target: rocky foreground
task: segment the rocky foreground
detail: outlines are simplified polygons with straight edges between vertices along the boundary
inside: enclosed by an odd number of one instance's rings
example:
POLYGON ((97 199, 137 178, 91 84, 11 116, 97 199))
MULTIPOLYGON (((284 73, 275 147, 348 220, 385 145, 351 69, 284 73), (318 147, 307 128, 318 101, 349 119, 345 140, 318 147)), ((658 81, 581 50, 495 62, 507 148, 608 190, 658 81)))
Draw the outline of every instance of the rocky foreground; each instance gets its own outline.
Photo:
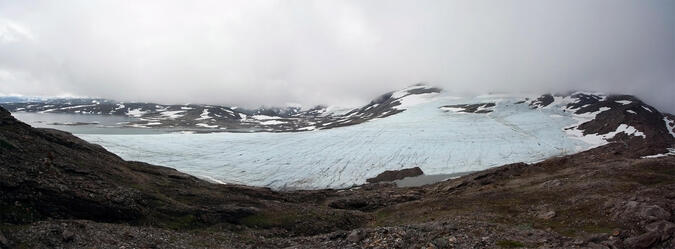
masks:
POLYGON ((625 143, 618 139, 607 145, 573 155, 553 158, 534 164, 511 164, 422 187, 398 188, 389 183, 375 183, 349 189, 283 192, 245 186, 212 184, 169 168, 124 160, 100 147, 61 131, 33 128, 16 120, 5 109, 0 108, 0 247, 5 248, 671 248, 675 247, 675 156, 644 156, 648 153, 667 153, 673 139, 662 139, 657 143, 625 143))

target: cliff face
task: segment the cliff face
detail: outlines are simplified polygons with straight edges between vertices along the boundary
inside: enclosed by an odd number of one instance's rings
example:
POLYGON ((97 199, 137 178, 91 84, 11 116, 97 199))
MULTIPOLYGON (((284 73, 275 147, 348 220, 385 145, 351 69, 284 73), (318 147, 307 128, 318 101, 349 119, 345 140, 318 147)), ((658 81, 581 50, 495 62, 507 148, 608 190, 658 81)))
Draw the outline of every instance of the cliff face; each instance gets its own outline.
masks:
POLYGON ((456 179, 421 187, 399 188, 387 183, 370 184, 351 189, 283 192, 245 186, 212 184, 169 168, 124 160, 100 147, 61 131, 33 128, 16 120, 4 109, 0 110, 0 247, 67 248, 97 247, 102 248, 136 247, 179 248, 273 248, 288 247, 311 248, 420 248, 505 248, 522 247, 565 248, 583 247, 602 248, 672 248, 675 244, 675 156, 642 158, 635 151, 664 151, 668 146, 663 140, 657 143, 616 142, 574 155, 554 158, 535 164, 512 164, 475 173, 456 179))

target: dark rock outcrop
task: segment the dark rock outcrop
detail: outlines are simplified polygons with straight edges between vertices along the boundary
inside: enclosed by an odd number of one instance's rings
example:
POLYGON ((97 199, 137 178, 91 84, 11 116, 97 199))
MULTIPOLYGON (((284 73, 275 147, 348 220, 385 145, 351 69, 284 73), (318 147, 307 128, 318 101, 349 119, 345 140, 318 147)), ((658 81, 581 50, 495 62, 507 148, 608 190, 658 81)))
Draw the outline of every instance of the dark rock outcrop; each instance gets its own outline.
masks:
POLYGON ((406 177, 418 176, 423 174, 423 171, 418 167, 413 167, 415 168, 410 168, 398 170, 388 170, 383 172, 379 174, 375 177, 365 180, 369 183, 389 182, 402 179, 406 177))
POLYGON ((622 125, 633 127, 645 135, 639 136, 629 135, 625 133, 619 133, 613 137, 610 141, 620 142, 635 149, 633 152, 643 155, 658 154, 667 152, 665 149, 675 142, 664 124, 663 115, 654 108, 634 97, 626 95, 612 95, 601 101, 589 101, 589 104, 584 105, 575 111, 576 114, 581 114, 593 112, 597 112, 603 108, 606 110, 598 113, 594 119, 578 126, 585 134, 605 134, 616 131, 622 125), (648 144, 652 146, 644 146, 648 144))
POLYGON ((483 114, 492 112, 491 108, 497 105, 494 104, 496 103, 479 103, 477 104, 465 104, 449 105, 441 106, 440 109, 442 110, 448 108, 460 108, 459 112, 472 113, 476 113, 483 114))
POLYGON ((542 108, 547 106, 554 102, 554 97, 550 94, 545 94, 534 100, 530 103, 530 107, 534 109, 537 108, 542 108))
POLYGON ((321 129, 326 129, 346 126, 359 124, 376 118, 383 118, 403 112, 406 110, 398 108, 402 103, 402 99, 409 96, 414 95, 435 93, 439 93, 442 89, 434 87, 430 87, 423 84, 412 85, 409 89, 396 92, 390 92, 382 95, 376 98, 366 105, 352 110, 344 114, 326 117, 322 120, 317 120, 317 125, 321 127, 321 129), (396 96, 393 94, 398 93, 396 96))

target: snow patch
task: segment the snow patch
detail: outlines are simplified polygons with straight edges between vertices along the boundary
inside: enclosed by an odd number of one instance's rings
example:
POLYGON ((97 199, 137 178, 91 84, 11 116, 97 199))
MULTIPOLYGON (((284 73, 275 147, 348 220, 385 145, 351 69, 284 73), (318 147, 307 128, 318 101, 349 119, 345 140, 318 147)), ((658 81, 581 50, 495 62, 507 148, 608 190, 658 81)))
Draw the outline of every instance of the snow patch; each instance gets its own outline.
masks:
POLYGON ((476 113, 481 113, 485 111, 492 111, 494 106, 490 107, 486 107, 485 103, 484 105, 479 106, 476 110, 476 113))
POLYGON ((160 115, 168 118, 173 119, 179 118, 184 116, 185 111, 184 110, 181 110, 177 111, 166 111, 160 112, 160 115))
POLYGON ((96 106, 96 104, 92 104, 90 105, 80 105, 67 107, 59 108, 57 109, 62 110, 73 109, 85 107, 89 107, 96 106))
POLYGON ((398 99, 405 96, 410 94, 409 91, 419 89, 428 89, 432 88, 431 86, 423 85, 414 85, 416 86, 411 86, 407 88, 392 93, 391 98, 398 99))
POLYGON ((260 124, 265 125, 276 125, 288 123, 284 121, 274 120, 269 120, 267 121, 260 122, 260 124))
POLYGON ((398 100, 400 104, 396 106, 392 107, 395 109, 400 110, 405 110, 410 107, 425 103, 432 101, 434 96, 438 95, 438 93, 424 93, 426 94, 422 94, 408 95, 404 97, 398 99, 398 100))
POLYGON ((667 117, 664 116, 663 120, 664 120, 666 127, 670 134, 675 138, 675 130, 674 132, 675 126, 675 121, 671 120, 667 117), (671 125, 672 124, 674 125, 671 125))
POLYGON ((571 117, 578 122, 573 125, 562 129, 572 138, 580 140, 592 146, 599 146, 606 143, 606 141, 600 138, 592 136, 584 136, 583 131, 579 129, 579 125, 585 123, 594 119, 599 113, 612 109, 607 107, 601 107, 598 111, 594 112, 585 113, 579 114, 575 114, 571 117))
POLYGON ((141 108, 136 108, 138 109, 131 109, 127 111, 127 116, 136 117, 140 117, 144 115, 148 111, 141 111, 141 108))
POLYGON ((281 117, 274 116, 262 115, 255 115, 251 116, 251 118, 259 120, 267 120, 276 119, 280 119, 281 117))
POLYGON ((228 184, 224 182, 214 178, 207 175, 196 175, 200 178, 205 179, 205 180, 213 183, 222 184, 228 184))
POLYGON ((633 114, 637 114, 635 111, 631 110, 627 110, 627 112, 633 114))
POLYGON ((204 123, 198 123, 194 125, 197 125, 195 126, 206 128, 216 128, 219 126, 217 125, 211 125, 204 123))
POLYGON ((209 110, 206 108, 204 108, 202 113, 200 114, 200 118, 194 119, 196 120, 200 120, 211 119, 211 117, 209 115, 209 110))
POLYGON ((612 134, 611 136, 613 137, 615 135, 622 132, 628 134, 626 135, 638 136, 636 137, 641 137, 644 139, 646 139, 646 135, 642 132, 636 129, 635 127, 624 124, 621 124, 613 134, 612 133, 608 133, 608 134, 612 134))
POLYGON ((314 126, 309 126, 305 127, 299 128, 296 130, 305 131, 309 131, 314 130, 317 128, 314 126))
POLYGON ((628 100, 616 100, 615 102, 620 104, 625 105, 632 103, 632 101, 628 100))
POLYGON ((146 126, 147 125, 139 124, 132 124, 127 126, 130 126, 128 127, 141 128, 150 128, 146 126))
POLYGON ((447 112, 461 113, 465 113, 466 112, 461 112, 466 108, 456 107, 450 107, 445 106, 438 108, 440 109, 447 112))
POLYGON ((319 116, 337 115, 343 115, 353 110, 353 108, 349 108, 336 106, 328 106, 323 110, 319 116))
POLYGON ((228 109, 222 108, 220 108, 221 110, 233 115, 234 115, 234 112, 228 109))
POLYGON ((608 140, 613 138, 615 136, 620 133, 625 133, 625 134, 644 138, 642 139, 646 139, 646 135, 642 132, 636 129, 635 127, 624 124, 620 124, 615 131, 604 134, 591 134, 583 135, 583 131, 576 129, 570 130, 568 134, 570 134, 575 138, 581 140, 590 144, 599 146, 608 143, 608 140))
POLYGON ((668 152, 667 153, 652 155, 644 156, 640 157, 644 159, 653 158, 658 158, 668 156, 675 156, 675 148, 668 148, 668 152))

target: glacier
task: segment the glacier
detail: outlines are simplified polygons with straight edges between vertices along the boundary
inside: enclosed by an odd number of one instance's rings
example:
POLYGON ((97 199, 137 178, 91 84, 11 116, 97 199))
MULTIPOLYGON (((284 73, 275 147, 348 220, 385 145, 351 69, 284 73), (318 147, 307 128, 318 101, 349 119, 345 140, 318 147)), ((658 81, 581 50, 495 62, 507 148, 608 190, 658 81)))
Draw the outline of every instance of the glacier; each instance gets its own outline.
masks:
POLYGON ((419 167, 427 174, 448 174, 480 170, 515 162, 536 162, 550 157, 575 153, 597 145, 570 136, 564 129, 579 122, 561 103, 547 108, 533 109, 519 97, 492 95, 464 98, 440 94, 421 100, 419 96, 412 96, 415 101, 408 101, 403 112, 384 118, 374 119, 361 124, 331 129, 300 132, 274 133, 262 132, 252 133, 167 134, 119 135, 89 134, 78 134, 81 138, 100 145, 126 159, 173 167, 181 171, 215 182, 261 186, 284 190, 295 189, 343 188, 366 183, 365 180, 386 170, 419 167), (444 111, 440 107, 445 105, 485 103, 494 102, 493 112, 480 114, 444 111))

